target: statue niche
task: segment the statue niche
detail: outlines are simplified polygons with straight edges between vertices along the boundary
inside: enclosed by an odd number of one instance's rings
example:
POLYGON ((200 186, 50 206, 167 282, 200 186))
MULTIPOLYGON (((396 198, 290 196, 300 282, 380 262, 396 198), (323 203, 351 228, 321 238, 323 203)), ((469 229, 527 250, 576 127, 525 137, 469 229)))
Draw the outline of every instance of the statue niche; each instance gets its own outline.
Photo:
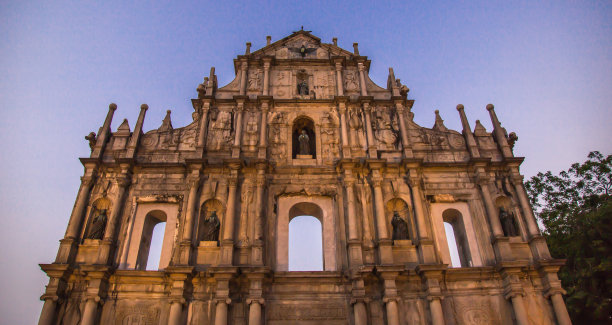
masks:
POLYGON ((298 98, 305 99, 314 99, 315 95, 313 90, 311 88, 311 77, 305 70, 301 70, 296 73, 296 93, 298 98))
POLYGON ((314 122, 310 119, 306 117, 298 117, 293 124, 292 133, 292 158, 307 158, 311 159, 316 158, 316 145, 314 129, 314 122))
POLYGON ((387 216, 391 215, 390 222, 392 229, 392 240, 410 240, 411 236, 409 235, 415 230, 411 228, 410 209, 405 201, 399 198, 394 198, 387 202, 386 207, 386 212, 387 216))
POLYGON ((496 207, 498 208, 498 214, 499 220, 501 224, 504 236, 509 237, 519 236, 518 225, 517 227, 515 216, 511 211, 512 203, 511 199, 505 196, 501 196, 495 200, 496 207))
POLYGON ((202 206, 200 210, 200 215, 198 229, 198 241, 213 241, 218 243, 219 238, 220 224, 220 216, 222 213, 223 208, 221 204, 218 200, 213 199, 205 202, 202 206))
POLYGON ((110 201, 107 197, 102 197, 94 202, 91 209, 89 221, 86 228, 83 238, 86 239, 96 239, 100 240, 104 238, 105 231, 108 217, 107 216, 108 211, 110 208, 110 201))

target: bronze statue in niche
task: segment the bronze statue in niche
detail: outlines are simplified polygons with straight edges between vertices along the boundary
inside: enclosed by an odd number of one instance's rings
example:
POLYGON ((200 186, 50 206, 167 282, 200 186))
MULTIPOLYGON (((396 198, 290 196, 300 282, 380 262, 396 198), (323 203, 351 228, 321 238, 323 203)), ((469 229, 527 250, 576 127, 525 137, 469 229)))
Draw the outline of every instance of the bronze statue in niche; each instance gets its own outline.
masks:
POLYGON ((505 236, 509 237, 518 236, 518 231, 515 223, 514 214, 507 212, 503 207, 499 207, 499 216, 503 231, 505 236))
POLYGON ((304 128, 301 132, 300 136, 298 137, 299 145, 299 154, 302 155, 310 155, 310 149, 309 138, 305 129, 304 128))
POLYGON ((391 223, 393 228, 392 239, 393 240, 405 240, 409 239, 408 225, 406 221, 400 217, 398 211, 394 211, 391 223))
POLYGON ((220 222, 217 216, 216 211, 213 210, 208 217, 204 219, 200 230, 201 236, 201 241, 218 241, 219 235, 220 226, 220 222))
POLYGON ((102 209, 99 214, 95 217, 94 218, 88 233, 86 237, 86 239, 103 239, 106 226, 107 218, 106 213, 106 209, 102 209))
POLYGON ((316 145, 314 127, 314 122, 310 119, 306 117, 299 117, 294 121, 292 129, 292 158, 297 158, 297 155, 310 155, 314 158, 316 158, 316 145))

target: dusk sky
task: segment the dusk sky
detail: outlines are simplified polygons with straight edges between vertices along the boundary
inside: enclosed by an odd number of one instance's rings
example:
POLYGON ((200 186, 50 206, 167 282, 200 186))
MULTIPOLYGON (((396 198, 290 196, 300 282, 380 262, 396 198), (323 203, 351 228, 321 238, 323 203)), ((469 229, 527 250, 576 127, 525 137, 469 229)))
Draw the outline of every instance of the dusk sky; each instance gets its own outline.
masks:
POLYGON ((244 53, 246 42, 252 42, 254 51, 265 45, 267 34, 275 41, 303 27, 328 44, 337 36, 338 45, 352 52, 352 43, 358 42, 360 53, 371 59, 370 77, 385 88, 389 66, 394 68, 396 77, 409 87, 416 123, 430 128, 434 123, 434 109, 438 109, 448 128, 461 130, 456 104, 464 104, 472 129, 479 118, 488 131, 493 130, 485 106, 492 102, 503 127, 519 136, 514 153, 526 158, 521 170, 527 178, 547 169, 557 172, 585 159, 589 151, 598 150, 605 154, 612 154, 612 130, 612 1, 470 1, 455 3, 436 1, 360 2, 294 1, 247 2, 107 1, 102 2, 26 1, 0 1, 0 146, 0 219, 0 256, 1 324, 36 324, 42 304, 39 300, 48 279, 36 264, 53 262, 67 225, 84 169, 77 158, 90 155, 85 135, 101 127, 111 101, 118 105, 112 127, 113 132, 125 117, 133 130, 141 103, 149 104, 144 131, 159 127, 167 109, 171 109, 174 128, 190 123, 192 110, 190 99, 196 97, 196 88, 214 65, 221 86, 234 79, 233 58, 244 53))

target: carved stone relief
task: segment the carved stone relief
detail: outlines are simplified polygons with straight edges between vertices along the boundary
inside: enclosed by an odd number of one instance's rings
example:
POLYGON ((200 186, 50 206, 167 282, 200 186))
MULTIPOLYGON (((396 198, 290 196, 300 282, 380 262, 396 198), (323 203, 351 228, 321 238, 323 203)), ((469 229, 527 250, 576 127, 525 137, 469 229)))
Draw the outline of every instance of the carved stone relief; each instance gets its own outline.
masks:
POLYGON ((356 71, 346 70, 344 76, 344 85, 347 92, 355 92, 359 90, 359 84, 358 80, 357 73, 356 71))
POLYGON ((148 305, 142 304, 144 305, 127 306, 127 307, 121 305, 118 309, 115 324, 118 325, 153 325, 159 323, 160 313, 159 309, 147 304, 148 305))
POLYGON ((215 110, 210 113, 210 118, 208 138, 208 150, 218 151, 226 149, 230 145, 233 138, 233 129, 232 125, 233 117, 233 113, 228 111, 220 110, 215 110))
POLYGON ((376 109, 373 123, 374 125, 374 134, 377 141, 379 150, 388 151, 397 150, 399 145, 399 127, 392 110, 388 108, 383 107, 376 109))
POLYGON ((251 91, 259 91, 261 88, 261 76, 259 72, 259 70, 250 70, 248 74, 248 90, 251 91))
POLYGON ((258 114, 255 112, 249 112, 247 115, 247 123, 244 136, 245 138, 244 145, 248 146, 247 150, 255 150, 255 146, 258 141, 258 114))
POLYGON ((286 156, 286 150, 287 136, 285 131, 286 127, 287 120, 287 116, 285 112, 276 112, 271 114, 270 114, 269 145, 270 154, 270 158, 275 161, 284 160, 286 156))
POLYGON ((267 314, 268 316, 268 320, 307 321, 309 320, 313 321, 330 320, 346 320, 347 316, 345 305, 332 303, 324 304, 308 304, 305 302, 300 304, 283 304, 271 305, 267 314))

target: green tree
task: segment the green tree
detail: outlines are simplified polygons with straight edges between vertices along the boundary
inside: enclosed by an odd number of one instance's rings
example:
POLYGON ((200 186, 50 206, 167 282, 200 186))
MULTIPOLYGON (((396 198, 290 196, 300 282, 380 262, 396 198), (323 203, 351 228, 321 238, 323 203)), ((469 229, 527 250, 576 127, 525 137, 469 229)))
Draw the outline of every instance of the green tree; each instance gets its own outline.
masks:
POLYGON ((558 272, 566 293, 565 301, 572 320, 577 324, 612 324, 612 169, 612 154, 605 157, 599 152, 595 151, 588 154, 588 160, 581 164, 575 163, 566 171, 553 175, 550 171, 538 174, 525 183, 533 207, 539 220, 544 227, 544 231, 551 254, 556 258, 567 259, 566 265, 558 272))

